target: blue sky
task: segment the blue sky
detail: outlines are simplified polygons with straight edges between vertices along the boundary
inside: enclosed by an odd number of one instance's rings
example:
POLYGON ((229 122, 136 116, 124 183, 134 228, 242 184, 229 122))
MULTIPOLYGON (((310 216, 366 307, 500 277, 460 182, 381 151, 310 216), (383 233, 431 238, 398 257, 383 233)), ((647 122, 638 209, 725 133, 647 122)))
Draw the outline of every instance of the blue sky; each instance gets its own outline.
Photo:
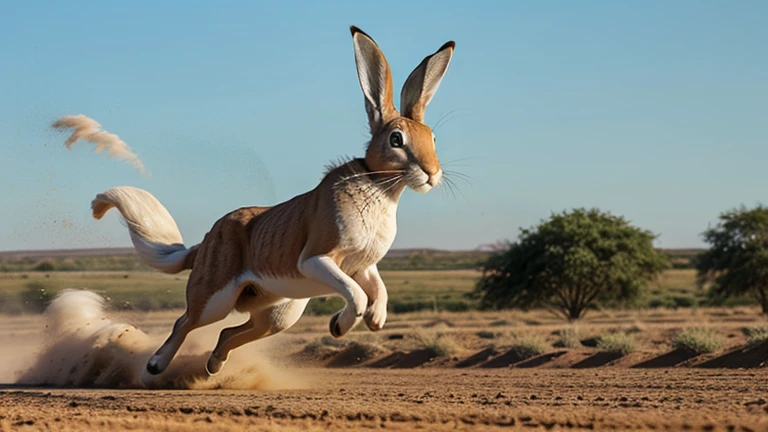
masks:
POLYGON ((764 202, 768 196, 768 25, 768 1, 679 1, 506 2, 460 1, 426 2, 208 2, 15 2, 4 7, 0 19, 0 250, 130 246, 127 233, 114 214, 101 221, 90 220, 90 200, 99 192, 117 185, 132 185, 152 191, 174 215, 188 244, 198 243, 216 219, 238 206, 274 204, 315 187, 326 163, 343 155, 361 155, 367 138, 363 98, 357 82, 349 25, 356 24, 372 36, 384 51, 393 70, 396 94, 413 67, 449 39, 458 43, 452 64, 426 114, 429 125, 449 116, 436 131, 439 158, 475 179, 456 199, 437 190, 423 196, 407 190, 400 203, 397 247, 473 248, 479 244, 515 238, 519 230, 564 209, 595 206, 616 213, 660 235, 659 247, 701 246, 700 233, 727 208, 764 202), (82 143, 67 151, 63 144, 67 134, 50 131, 49 124, 59 116, 80 113, 90 116, 130 144, 152 174, 146 177, 82 143))

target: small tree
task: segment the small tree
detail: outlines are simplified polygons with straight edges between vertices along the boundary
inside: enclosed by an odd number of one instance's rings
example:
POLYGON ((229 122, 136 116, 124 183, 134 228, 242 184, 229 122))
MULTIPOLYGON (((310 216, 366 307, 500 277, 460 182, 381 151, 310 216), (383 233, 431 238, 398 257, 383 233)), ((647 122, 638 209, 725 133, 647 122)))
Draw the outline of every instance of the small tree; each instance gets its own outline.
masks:
POLYGON ((761 305, 763 314, 768 314, 768 208, 760 205, 753 209, 743 207, 722 213, 716 226, 703 232, 704 241, 710 245, 710 249, 699 256, 696 264, 700 286, 710 285, 709 294, 714 301, 721 301, 731 296, 749 295, 761 305))
POLYGON ((510 244, 508 248, 492 256, 485 265, 475 292, 481 297, 481 307, 497 309, 515 307, 526 309, 534 307, 546 307, 559 313, 569 320, 577 320, 588 310, 600 304, 627 303, 637 298, 650 280, 668 266, 666 257, 653 248, 654 234, 632 226, 624 219, 598 210, 577 209, 570 212, 553 214, 549 220, 532 229, 522 229, 518 242, 510 244))

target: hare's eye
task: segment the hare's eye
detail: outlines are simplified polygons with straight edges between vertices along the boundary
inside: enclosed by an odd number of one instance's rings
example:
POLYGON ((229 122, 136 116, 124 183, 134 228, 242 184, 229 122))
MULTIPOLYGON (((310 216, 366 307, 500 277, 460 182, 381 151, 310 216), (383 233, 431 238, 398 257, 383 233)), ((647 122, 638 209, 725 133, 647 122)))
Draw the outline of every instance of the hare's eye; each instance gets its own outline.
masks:
POLYGON ((394 131, 390 136, 390 143, 391 147, 398 148, 402 147, 403 145, 403 139, 402 134, 398 131, 394 131))

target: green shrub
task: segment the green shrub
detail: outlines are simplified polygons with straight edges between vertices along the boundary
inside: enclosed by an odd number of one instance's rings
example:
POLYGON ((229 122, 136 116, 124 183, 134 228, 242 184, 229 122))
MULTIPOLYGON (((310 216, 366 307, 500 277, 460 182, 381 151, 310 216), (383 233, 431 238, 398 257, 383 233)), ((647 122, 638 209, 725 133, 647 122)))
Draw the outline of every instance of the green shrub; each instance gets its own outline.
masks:
POLYGON ((673 338, 672 342, 674 348, 688 350, 700 354, 710 353, 715 351, 722 347, 724 343, 722 336, 712 329, 705 327, 690 327, 681 331, 673 338))
POLYGON ((55 269, 55 265, 51 262, 46 260, 39 263, 31 270, 35 271, 44 272, 54 271, 55 269))

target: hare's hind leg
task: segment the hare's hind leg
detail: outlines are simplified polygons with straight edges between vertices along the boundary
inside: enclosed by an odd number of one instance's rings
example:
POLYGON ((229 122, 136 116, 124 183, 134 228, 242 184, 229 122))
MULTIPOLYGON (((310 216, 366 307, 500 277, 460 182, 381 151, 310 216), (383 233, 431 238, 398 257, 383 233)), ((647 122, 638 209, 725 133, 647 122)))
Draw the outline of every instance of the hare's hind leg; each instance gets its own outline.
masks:
POLYGON ((303 314, 309 299, 298 299, 285 301, 251 313, 251 318, 242 325, 225 329, 221 332, 219 340, 208 361, 206 367, 208 374, 212 375, 219 372, 228 358, 231 351, 245 344, 280 332, 293 326, 303 314))
POLYGON ((226 318, 233 309, 243 287, 236 278, 229 282, 226 286, 210 295, 210 291, 206 292, 203 285, 199 283, 199 279, 190 279, 187 288, 187 311, 176 321, 172 333, 164 343, 149 360, 146 368, 149 373, 154 375, 162 373, 168 366, 178 351, 187 336, 193 330, 208 325, 226 318))

